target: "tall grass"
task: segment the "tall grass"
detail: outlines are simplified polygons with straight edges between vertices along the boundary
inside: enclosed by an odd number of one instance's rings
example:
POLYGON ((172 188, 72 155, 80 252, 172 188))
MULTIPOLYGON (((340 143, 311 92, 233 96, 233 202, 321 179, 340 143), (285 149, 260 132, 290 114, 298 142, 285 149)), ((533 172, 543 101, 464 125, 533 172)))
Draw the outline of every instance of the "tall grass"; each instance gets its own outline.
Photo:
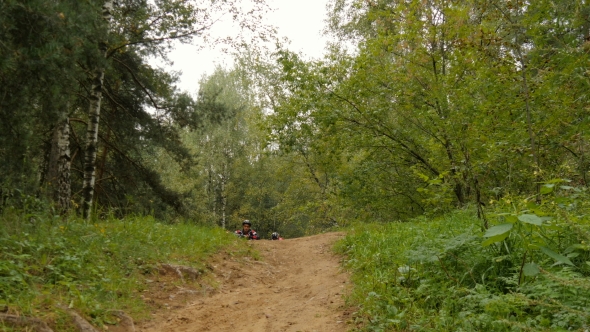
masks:
MULTIPOLYGON (((218 228, 203 227, 187 223, 171 225, 162 223, 150 217, 132 217, 120 220, 114 218, 96 223, 88 223, 76 218, 63 219, 40 214, 33 214, 8 209, 1 215, 0 226, 0 309, 15 314, 39 317, 49 322, 56 330, 67 331, 71 328, 69 319, 58 307, 67 306, 74 308, 99 327, 109 321, 109 313, 113 310, 123 310, 136 318, 144 316, 147 308, 137 293, 146 287, 145 278, 155 272, 160 263, 182 264, 204 272, 206 258, 222 248, 231 247, 245 255, 248 249, 233 236, 218 228)), ((0 330, 9 330, 7 326, 0 326, 0 330)))
MULTIPOLYGON (((474 210, 467 209, 454 212, 433 220, 421 218, 405 223, 375 224, 359 224, 353 227, 348 236, 337 245, 337 250, 346 256, 346 265, 353 273, 354 290, 349 300, 360 308, 355 317, 358 330, 366 331, 587 331, 590 325, 590 256, 579 231, 589 228, 583 217, 573 226, 571 220, 544 225, 540 238, 560 254, 553 258, 539 251, 539 242, 527 242, 515 231, 502 241, 485 246, 484 232, 474 210), (573 266, 559 263, 565 255, 569 256, 573 266), (526 270, 536 266, 539 271, 526 270)), ((539 227, 525 224, 522 228, 525 236, 533 236, 539 227)), ((491 224, 502 223, 502 214, 498 214, 491 224)))

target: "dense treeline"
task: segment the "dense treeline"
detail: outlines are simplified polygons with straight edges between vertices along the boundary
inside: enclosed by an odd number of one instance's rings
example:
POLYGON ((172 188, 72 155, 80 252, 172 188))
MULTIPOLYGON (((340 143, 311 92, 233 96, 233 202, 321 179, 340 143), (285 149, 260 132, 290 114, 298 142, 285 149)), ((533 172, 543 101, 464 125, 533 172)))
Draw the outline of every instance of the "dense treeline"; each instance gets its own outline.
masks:
MULTIPOLYGON (((299 178, 302 183, 283 181, 267 170, 258 169, 267 180, 267 187, 284 188, 272 193, 274 202, 264 208, 289 225, 328 227, 356 219, 385 221, 402 220, 425 214, 436 215, 469 205, 476 205, 482 228, 487 228, 486 209, 502 198, 520 195, 540 201, 539 195, 551 191, 557 181, 567 181, 571 186, 586 188, 589 168, 587 142, 588 114, 587 76, 589 27, 587 7, 583 1, 555 4, 543 1, 532 3, 508 1, 332 1, 327 31, 335 38, 323 60, 307 61, 297 54, 281 48, 271 54, 251 52, 239 55, 237 71, 245 75, 252 109, 261 114, 257 119, 266 134, 260 148, 267 154, 249 160, 251 166, 271 159, 275 169, 290 164, 292 179, 299 178), (288 196, 299 190, 306 192, 304 196, 288 196)), ((240 215, 240 207, 229 207, 234 215, 240 215)))
POLYGON ((283 70, 283 81, 289 97, 276 108, 271 120, 277 142, 292 149, 308 160, 313 160, 339 194, 358 211, 365 211, 373 218, 386 221, 463 206, 471 202, 481 206, 510 194, 536 195, 542 182, 557 178, 568 179, 577 186, 586 186, 589 167, 587 155, 588 102, 587 83, 589 25, 587 5, 582 1, 563 2, 558 5, 549 1, 522 2, 506 1, 333 1, 329 30, 341 38, 324 61, 304 62, 296 54, 284 53, 278 58, 283 70), (358 50, 350 55, 346 51, 351 42, 358 46, 358 50), (334 170, 336 159, 344 166, 334 170))
MULTIPOLYGON (((64 212, 73 204, 86 215, 90 208, 118 214, 151 213, 169 218, 180 216, 232 228, 243 218, 255 219, 263 233, 282 227, 293 235, 343 224, 352 219, 388 221, 447 211, 470 204, 477 205, 480 217, 485 218, 485 206, 509 195, 538 195, 556 179, 566 179, 572 185, 586 187, 589 163, 587 156, 587 77, 589 28, 587 7, 583 1, 526 3, 510 1, 332 1, 326 31, 335 38, 323 60, 307 61, 280 46, 275 52, 262 52, 253 45, 240 49, 234 69, 219 68, 212 76, 201 78, 201 90, 196 98, 174 89, 175 76, 148 64, 148 56, 165 55, 172 40, 188 41, 193 35, 203 35, 223 5, 216 4, 204 13, 198 3, 125 1, 111 6, 110 1, 82 2, 9 1, 2 4, 1 124, 2 198, 16 202, 20 194, 52 198, 64 212)), ((241 7, 227 4, 235 12, 241 7)))
MULTIPOLYGON (((237 5, 235 1, 219 2, 196 1, 190 2, 171 0, 152 2, 140 0, 118 1, 53 1, 43 0, 21 1, 13 0, 0 3, 1 38, 0 51, 0 145, 0 187, 3 206, 23 206, 26 197, 46 198, 54 202, 59 212, 66 213, 74 207, 89 218, 92 208, 119 215, 154 212, 161 216, 170 211, 180 214, 187 213, 184 198, 187 194, 162 182, 161 176, 150 164, 154 149, 163 148, 173 161, 184 165, 193 162, 188 147, 181 142, 181 129, 193 130, 203 126, 205 118, 222 118, 221 110, 202 107, 203 102, 175 89, 176 76, 153 66, 147 61, 152 57, 165 57, 173 43, 206 39, 210 26, 224 14, 231 11, 236 24, 264 35, 265 27, 255 24, 264 5, 261 1, 253 1, 247 10, 237 5)), ((208 43, 217 43, 216 39, 210 38, 208 43)), ((237 37, 228 42, 240 42, 237 37)))

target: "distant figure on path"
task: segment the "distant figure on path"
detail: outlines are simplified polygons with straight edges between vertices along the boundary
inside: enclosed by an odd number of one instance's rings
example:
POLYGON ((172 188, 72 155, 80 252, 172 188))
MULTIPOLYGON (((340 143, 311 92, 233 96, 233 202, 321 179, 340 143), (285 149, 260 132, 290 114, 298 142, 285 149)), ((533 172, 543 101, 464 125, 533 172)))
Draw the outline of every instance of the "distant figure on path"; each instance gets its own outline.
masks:
POLYGON ((258 240, 260 239, 257 233, 252 229, 251 228, 252 223, 248 220, 244 220, 242 223, 242 230, 236 230, 235 233, 238 237, 244 237, 248 239, 249 240, 258 240))
POLYGON ((284 240, 280 235, 278 232, 273 232, 271 236, 271 240, 284 240))

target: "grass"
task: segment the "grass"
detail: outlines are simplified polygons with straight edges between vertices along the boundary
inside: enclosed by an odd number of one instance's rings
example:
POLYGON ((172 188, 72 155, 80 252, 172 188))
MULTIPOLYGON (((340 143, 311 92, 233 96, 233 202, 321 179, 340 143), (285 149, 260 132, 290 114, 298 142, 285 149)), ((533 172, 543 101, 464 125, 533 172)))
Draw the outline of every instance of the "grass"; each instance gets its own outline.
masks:
MULTIPOLYGON (((348 301, 359 308, 355 316, 356 328, 361 331, 585 331, 590 327, 590 285, 589 252, 587 247, 581 247, 580 228, 588 229, 587 222, 579 223, 573 228, 563 223, 554 223, 549 226, 522 225, 524 238, 515 231, 503 241, 483 247, 484 235, 474 210, 467 209, 457 211, 435 219, 419 218, 406 223, 372 224, 356 224, 346 238, 337 244, 337 250, 346 256, 345 264, 352 272, 354 289, 348 301), (567 253, 567 248, 582 248, 570 256, 574 266, 561 264, 538 250, 537 228, 542 229, 541 239, 552 245, 556 252, 567 253), (539 273, 523 276, 522 267, 525 262, 539 266, 539 273)), ((503 218, 497 217, 494 222, 501 223, 503 218)))
MULTIPOLYGON (((247 245, 221 229, 199 226, 189 223, 171 225, 159 222, 151 217, 132 217, 119 220, 114 218, 96 223, 86 223, 74 217, 63 221, 58 217, 35 215, 10 210, 4 212, 0 221, 0 310, 14 314, 40 318, 48 322, 57 331, 73 331, 70 319, 60 306, 74 308, 94 325, 99 327, 113 323, 112 310, 122 310, 137 319, 145 318, 148 308, 138 295, 146 287, 146 278, 155 273, 160 263, 168 263, 189 266, 202 272, 206 270, 205 265, 208 257, 222 249, 232 248, 234 255, 248 255, 252 253, 247 245)), ((11 331, 11 328, 0 324, 0 331, 11 331)))

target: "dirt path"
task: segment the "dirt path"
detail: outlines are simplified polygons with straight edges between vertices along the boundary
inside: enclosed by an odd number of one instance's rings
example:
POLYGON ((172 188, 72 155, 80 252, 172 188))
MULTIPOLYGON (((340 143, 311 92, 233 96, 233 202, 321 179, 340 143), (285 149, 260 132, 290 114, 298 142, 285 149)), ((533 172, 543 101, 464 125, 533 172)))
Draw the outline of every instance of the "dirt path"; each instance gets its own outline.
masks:
POLYGON ((338 258, 331 253, 331 245, 345 234, 341 233, 329 233, 319 235, 281 241, 251 241, 250 244, 261 253, 260 261, 248 260, 239 261, 227 255, 212 264, 213 272, 221 286, 209 295, 195 294, 186 298, 186 304, 169 310, 158 310, 153 320, 139 327, 139 331, 149 332, 156 331, 209 331, 256 332, 260 331, 345 332, 350 328, 346 323, 348 319, 342 296, 346 291, 349 284, 348 274, 341 272, 338 258))

